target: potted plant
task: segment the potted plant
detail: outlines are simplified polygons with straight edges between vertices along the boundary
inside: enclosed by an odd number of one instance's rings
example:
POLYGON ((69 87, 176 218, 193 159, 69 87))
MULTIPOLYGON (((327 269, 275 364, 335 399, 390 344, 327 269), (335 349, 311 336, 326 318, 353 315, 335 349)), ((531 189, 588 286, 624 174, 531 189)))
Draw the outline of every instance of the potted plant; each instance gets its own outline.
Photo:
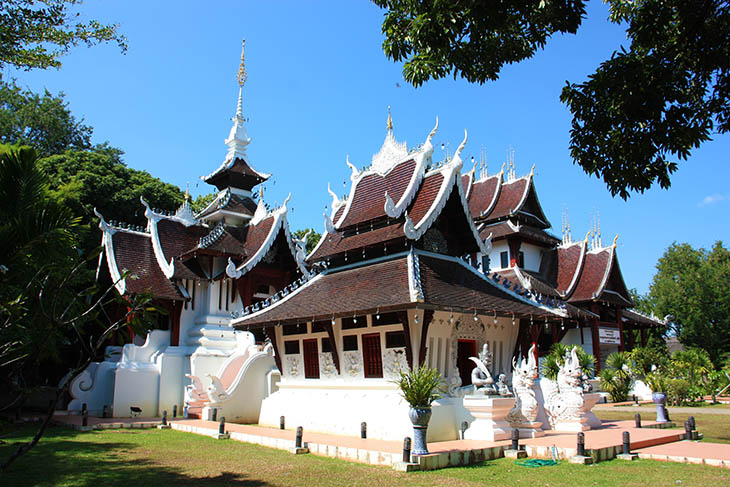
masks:
POLYGON ((428 424, 432 413, 431 408, 432 402, 440 397, 439 389, 442 382, 441 374, 435 369, 424 367, 419 367, 407 372, 401 371, 399 377, 393 381, 399 388, 402 396, 410 406, 409 417, 414 427, 414 443, 412 452, 415 456, 428 454, 426 438, 428 424))
POLYGON ((644 380, 647 385, 652 391, 652 398, 656 406, 657 413, 656 422, 660 423, 669 422, 666 409, 667 387, 667 381, 662 369, 656 369, 646 375, 644 380))

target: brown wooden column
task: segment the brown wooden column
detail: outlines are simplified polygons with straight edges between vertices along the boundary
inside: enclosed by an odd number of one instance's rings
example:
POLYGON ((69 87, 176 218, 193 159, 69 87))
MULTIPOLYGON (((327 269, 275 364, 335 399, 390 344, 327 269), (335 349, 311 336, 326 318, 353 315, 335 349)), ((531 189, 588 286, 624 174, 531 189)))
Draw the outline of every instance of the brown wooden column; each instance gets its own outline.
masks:
POLYGON ((277 367, 282 375, 284 374, 279 348, 278 348, 274 325, 267 326, 265 329, 267 335, 271 341, 274 351, 275 356, 274 357, 277 367))
POLYGON ((340 363, 338 351, 334 334, 333 326, 331 321, 326 321, 324 327, 327 333, 330 342, 331 352, 333 358, 333 362, 337 370, 338 374, 340 373, 340 363))
POLYGON ((616 311, 616 315, 618 324, 620 338, 619 351, 623 352, 625 348, 624 339, 624 331, 622 319, 622 307, 618 306, 616 311))
MULTIPOLYGON (((600 345, 598 331, 598 318, 594 318, 591 326, 592 330, 592 336, 593 354, 596 360, 595 372, 597 376, 601 369, 600 362, 600 345)), ((597 304, 593 302, 591 311, 597 315, 598 315, 598 311, 597 304)))
POLYGON ((647 345, 647 332, 646 328, 641 328, 640 333, 641 346, 644 347, 648 346, 647 345))
POLYGON ((398 317, 402 324, 404 335, 405 333, 406 353, 406 357, 409 368, 413 371, 413 352, 411 338, 410 328, 408 320, 408 313, 406 310, 397 312, 398 317))
POLYGON ((419 351, 419 367, 423 365, 425 361, 427 349, 427 335, 430 323, 431 323, 434 315, 434 310, 425 310, 424 312, 419 351))
POLYGON ((173 301, 170 311, 170 346, 179 346, 180 340, 180 326, 181 314, 183 307, 183 301, 173 301))

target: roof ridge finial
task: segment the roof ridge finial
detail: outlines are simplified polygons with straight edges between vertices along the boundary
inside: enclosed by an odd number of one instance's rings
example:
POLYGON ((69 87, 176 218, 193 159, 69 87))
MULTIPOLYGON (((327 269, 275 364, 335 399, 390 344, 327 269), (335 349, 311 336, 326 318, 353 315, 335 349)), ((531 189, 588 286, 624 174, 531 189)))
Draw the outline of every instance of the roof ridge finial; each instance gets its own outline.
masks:
POLYGON ((188 201, 190 197, 189 190, 189 180, 186 184, 186 189, 184 197, 185 202, 186 201, 188 201))
POLYGON ((391 106, 388 106, 387 128, 387 130, 390 134, 393 130, 393 124, 391 112, 391 106))
POLYGON ((243 38, 242 45, 242 49, 240 61, 240 65, 239 69, 237 73, 237 78, 239 87, 243 87, 243 86, 247 80, 247 75, 245 67, 245 44, 246 40, 243 38))

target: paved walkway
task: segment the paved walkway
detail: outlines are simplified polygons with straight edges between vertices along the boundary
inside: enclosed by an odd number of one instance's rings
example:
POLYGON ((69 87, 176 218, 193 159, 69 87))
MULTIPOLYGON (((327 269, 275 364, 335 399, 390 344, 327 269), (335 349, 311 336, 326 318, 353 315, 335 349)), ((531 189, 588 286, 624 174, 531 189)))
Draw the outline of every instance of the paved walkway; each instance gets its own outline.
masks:
MULTIPOLYGON (((656 423, 644 421, 644 428, 634 428, 634 421, 605 421, 602 428, 585 432, 585 447, 597 461, 614 458, 621 450, 623 431, 629 431, 631 440, 631 450, 639 454, 640 458, 711 465, 730 468, 730 444, 717 444, 704 442, 684 441, 684 430, 651 428, 656 423)), ((303 439, 311 453, 358 462, 380 465, 393 465, 401 459, 403 443, 399 441, 390 441, 324 434, 304 430, 303 439)), ((471 440, 455 440, 428 443, 430 454, 426 459, 419 459, 421 468, 436 468, 474 463, 503 456, 503 452, 510 444, 509 440, 495 442, 471 440)), ((291 451, 295 441, 295 431, 240 424, 226 423, 225 430, 232 439, 291 451)), ((549 458, 552 454, 551 448, 555 447, 561 460, 576 455, 576 434, 548 432, 542 438, 524 439, 519 442, 532 458, 549 458)), ((88 417, 88 429, 125 428, 138 428, 153 427, 160 424, 160 418, 102 418, 88 417)), ((171 418, 170 423, 174 429, 210 436, 217 438, 219 423, 194 419, 171 418)), ((80 429, 82 418, 78 415, 55 415, 55 422, 80 429)))
POLYGON ((730 444, 721 444, 705 442, 685 441, 670 443, 643 448, 636 451, 640 458, 667 461, 701 464, 730 468, 730 444))

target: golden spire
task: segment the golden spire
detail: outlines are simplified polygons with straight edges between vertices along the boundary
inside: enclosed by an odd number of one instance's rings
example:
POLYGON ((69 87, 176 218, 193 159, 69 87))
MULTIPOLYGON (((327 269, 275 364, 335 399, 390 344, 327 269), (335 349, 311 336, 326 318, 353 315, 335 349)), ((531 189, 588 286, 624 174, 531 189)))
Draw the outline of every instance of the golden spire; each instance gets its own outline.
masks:
POLYGON ((189 182, 187 182, 186 185, 186 189, 184 197, 185 201, 188 201, 190 197, 189 190, 189 182))
POLYGON ((241 88, 247 80, 247 75, 245 67, 245 44, 246 40, 244 39, 242 42, 242 48, 240 66, 237 75, 238 83, 241 88))
POLYGON ((391 113, 391 108, 392 107, 388 106, 388 112, 387 125, 387 129, 389 132, 393 130, 393 125, 391 113))

